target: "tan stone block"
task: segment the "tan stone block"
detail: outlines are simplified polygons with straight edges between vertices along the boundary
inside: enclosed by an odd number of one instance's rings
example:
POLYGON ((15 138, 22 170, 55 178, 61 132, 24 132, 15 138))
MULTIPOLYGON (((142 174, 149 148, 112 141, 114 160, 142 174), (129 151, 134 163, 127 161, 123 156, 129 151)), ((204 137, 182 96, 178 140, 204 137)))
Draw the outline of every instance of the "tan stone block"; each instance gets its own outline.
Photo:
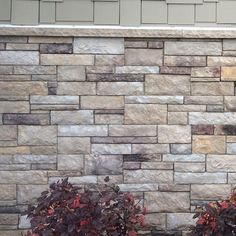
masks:
POLYGON ((96 93, 96 83, 90 82, 59 82, 58 84, 57 91, 57 95, 95 95, 96 93))
POLYGON ((166 124, 167 122, 167 107, 166 105, 146 104, 126 104, 125 107, 125 124, 166 124))
POLYGON ((125 52, 125 64, 128 65, 143 65, 147 66, 158 65, 158 66, 162 65, 163 51, 159 49, 126 49, 125 52))
POLYGON ((223 96, 187 96, 184 98, 184 102, 185 104, 200 105, 208 104, 213 105, 219 105, 223 104, 223 96))
POLYGON ((20 145, 52 145, 56 144, 57 140, 57 128, 54 126, 19 126, 18 129, 19 134, 18 135, 18 141, 20 145))
POLYGON ((45 82, 34 81, 32 82, 26 81, 24 82, 0 82, 0 93, 1 95, 12 96, 18 96, 27 95, 25 96, 32 95, 47 95, 48 93, 47 83, 45 82))
POLYGON ((164 65, 167 66, 183 66, 187 67, 196 66, 206 66, 206 57, 204 56, 165 56, 164 59, 164 65))
POLYGON ((193 67, 191 71, 191 76, 194 77, 220 77, 220 67, 193 67))
POLYGON ((190 78, 189 76, 179 75, 147 75, 145 81, 145 93, 151 95, 189 95, 190 93, 190 78))
POLYGON ((204 200, 216 200, 225 199, 230 193, 231 189, 231 185, 229 184, 195 184, 191 185, 191 199, 204 200))
POLYGON ((0 225, 17 225, 18 223, 18 214, 0 214, 0 225))
POLYGON ((214 95, 212 96, 227 95, 234 95, 234 83, 232 82, 195 82, 191 83, 191 94, 194 95, 198 95, 209 96, 214 95))
POLYGON ((85 81, 86 77, 85 72, 85 67, 83 66, 59 66, 58 69, 58 81, 85 81))
POLYGON ((124 100, 122 96, 82 96, 81 99, 81 108, 84 109, 115 109, 124 108, 124 100))
POLYGON ((5 201, 12 200, 16 199, 16 185, 0 185, 1 190, 0 193, 0 197, 1 201, 5 201))
POLYGON ((224 81, 236 81, 236 67, 222 67, 221 70, 221 80, 224 81))
POLYGON ((12 125, 0 125, 0 140, 7 140, 5 141, 16 140, 17 138, 17 127, 12 125))
POLYGON ((190 126, 180 125, 159 125, 158 128, 158 142, 161 143, 191 143, 191 128, 190 126))
POLYGON ((120 66, 124 65, 124 55, 96 55, 95 58, 95 65, 103 66, 106 65, 110 65, 108 66, 115 65, 120 66))
POLYGON ((193 149, 193 153, 212 154, 221 154, 225 153, 225 142, 226 140, 224 136, 220 136, 202 135, 198 135, 200 136, 194 135, 193 138, 193 143, 192 147, 193 149))
POLYGON ((189 193, 185 192, 146 192, 145 195, 145 204, 147 208, 151 212, 189 212, 190 208, 190 202, 189 193))
MULTIPOLYGON (((193 219, 194 213, 168 213, 167 216, 167 229, 170 230, 175 230, 173 229, 180 230, 185 230, 189 228, 191 227, 189 226, 195 226, 196 222, 197 219, 193 219)), ((189 234, 185 234, 185 232, 183 232, 182 236, 190 236, 189 234)))
POLYGON ((16 147, 0 147, 0 155, 6 155, 11 154, 9 155, 20 154, 30 154, 31 151, 29 146, 20 146, 16 147))
POLYGON ((218 171, 227 172, 236 172, 236 155, 208 155, 207 157, 207 161, 206 163, 207 167, 207 171, 210 172, 220 172, 218 171))
POLYGON ((94 65, 94 56, 92 55, 80 55, 72 54, 74 55, 62 54, 41 54, 40 56, 40 60, 42 65, 94 65))
POLYGON ((123 115, 117 114, 99 114, 95 115, 95 124, 123 124, 123 115))
POLYGON ((0 113, 29 113, 29 108, 30 110, 29 103, 30 102, 22 101, 0 101, 0 113))
POLYGON ((234 57, 230 57, 224 56, 218 57, 210 56, 207 58, 207 62, 208 66, 235 66, 236 62, 236 58, 234 57))
POLYGON ((168 111, 173 112, 197 112, 206 111, 206 105, 168 105, 168 111))

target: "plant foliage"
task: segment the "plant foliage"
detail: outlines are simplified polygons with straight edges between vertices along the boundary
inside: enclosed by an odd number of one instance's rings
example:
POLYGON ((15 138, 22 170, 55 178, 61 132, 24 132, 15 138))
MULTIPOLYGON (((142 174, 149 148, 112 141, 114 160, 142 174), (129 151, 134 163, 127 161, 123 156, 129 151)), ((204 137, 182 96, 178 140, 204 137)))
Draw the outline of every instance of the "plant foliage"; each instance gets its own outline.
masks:
MULTIPOLYGON (((38 199, 38 204, 35 206, 30 206, 27 213, 31 223, 32 230, 25 236, 96 236, 100 235, 111 236, 137 236, 137 229, 144 226, 144 213, 132 194, 121 192, 118 186, 112 185, 107 185, 103 186, 103 190, 91 188, 92 189, 86 189, 82 192, 80 188, 75 186, 68 182, 68 178, 51 184, 49 191, 44 191, 38 199)), ((106 177, 105 181, 109 182, 109 177, 106 177)))

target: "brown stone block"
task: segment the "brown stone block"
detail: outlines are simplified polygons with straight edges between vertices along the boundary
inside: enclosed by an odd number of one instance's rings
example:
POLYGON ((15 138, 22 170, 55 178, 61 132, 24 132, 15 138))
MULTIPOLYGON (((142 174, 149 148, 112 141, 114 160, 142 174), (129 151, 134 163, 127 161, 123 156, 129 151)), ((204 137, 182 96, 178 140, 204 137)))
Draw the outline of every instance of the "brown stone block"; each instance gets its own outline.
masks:
POLYGON ((213 135, 214 133, 214 125, 192 125, 192 134, 195 135, 213 135))

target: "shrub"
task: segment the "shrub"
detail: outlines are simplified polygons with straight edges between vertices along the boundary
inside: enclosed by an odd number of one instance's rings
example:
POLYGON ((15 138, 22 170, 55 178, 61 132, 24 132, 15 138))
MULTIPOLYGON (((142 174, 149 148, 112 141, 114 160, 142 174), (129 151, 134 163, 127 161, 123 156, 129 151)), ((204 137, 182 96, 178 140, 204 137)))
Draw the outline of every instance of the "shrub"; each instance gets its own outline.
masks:
POLYGON ((191 235, 194 236, 232 236, 236 235, 236 193, 234 190, 231 195, 225 200, 218 202, 219 201, 209 203, 200 208, 197 208, 194 218, 198 218, 196 225, 193 230, 191 235))
MULTIPOLYGON (((92 189, 86 189, 82 192, 80 188, 75 186, 68 182, 68 178, 50 185, 50 191, 44 191, 38 199, 38 203, 37 206, 30 206, 28 212, 28 218, 30 218, 32 232, 28 232, 28 236, 95 236, 101 235, 114 236, 133 236, 137 235, 137 227, 144 227, 144 213, 139 205, 131 194, 121 192, 118 186, 112 185, 106 185, 102 188, 92 189)), ((105 181, 109 181, 109 177, 106 177, 105 181)))

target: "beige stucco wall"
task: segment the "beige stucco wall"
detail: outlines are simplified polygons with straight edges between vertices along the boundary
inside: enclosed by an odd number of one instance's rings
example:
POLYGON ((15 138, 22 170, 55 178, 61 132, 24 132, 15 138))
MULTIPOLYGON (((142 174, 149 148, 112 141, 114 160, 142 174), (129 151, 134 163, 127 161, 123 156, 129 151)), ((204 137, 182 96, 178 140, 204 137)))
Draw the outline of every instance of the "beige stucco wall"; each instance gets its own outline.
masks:
POLYGON ((236 22, 236 17, 235 13, 236 7, 236 1, 228 0, 0 0, 0 23, 23 24, 37 25, 38 24, 59 24, 88 25, 131 25, 135 26, 144 25, 184 25, 207 26, 234 25, 236 22))

